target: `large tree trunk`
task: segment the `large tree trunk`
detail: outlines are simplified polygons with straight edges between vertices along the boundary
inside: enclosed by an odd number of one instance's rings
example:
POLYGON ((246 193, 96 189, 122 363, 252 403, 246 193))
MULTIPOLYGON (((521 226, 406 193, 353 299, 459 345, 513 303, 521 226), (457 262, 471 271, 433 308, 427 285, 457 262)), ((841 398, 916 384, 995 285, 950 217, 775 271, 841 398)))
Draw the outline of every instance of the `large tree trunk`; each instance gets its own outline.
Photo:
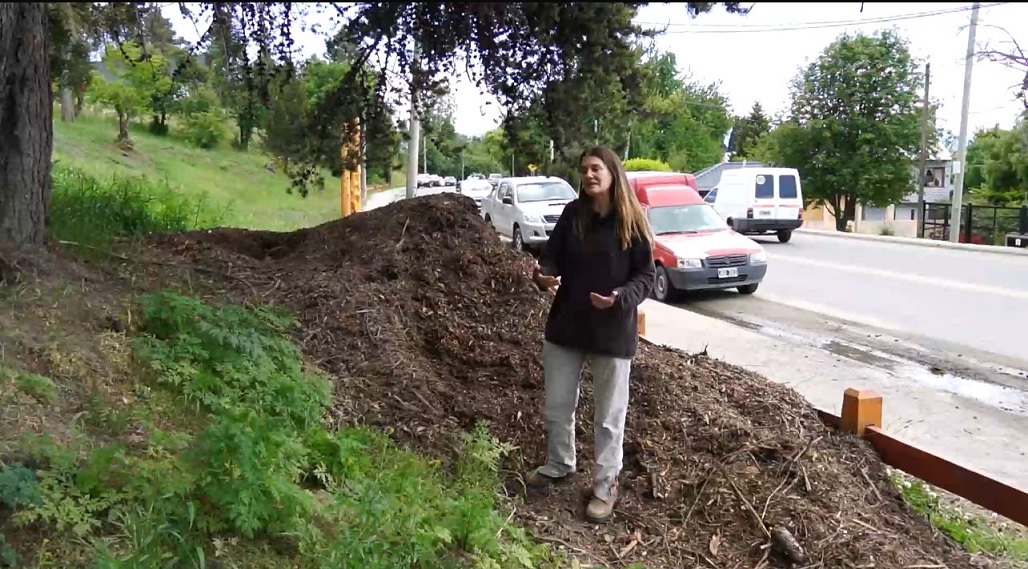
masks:
POLYGON ((49 25, 45 3, 0 3, 0 241, 17 245, 40 244, 44 241, 47 205, 51 188, 51 169, 53 134, 53 95, 50 84, 51 74, 49 51, 49 25))

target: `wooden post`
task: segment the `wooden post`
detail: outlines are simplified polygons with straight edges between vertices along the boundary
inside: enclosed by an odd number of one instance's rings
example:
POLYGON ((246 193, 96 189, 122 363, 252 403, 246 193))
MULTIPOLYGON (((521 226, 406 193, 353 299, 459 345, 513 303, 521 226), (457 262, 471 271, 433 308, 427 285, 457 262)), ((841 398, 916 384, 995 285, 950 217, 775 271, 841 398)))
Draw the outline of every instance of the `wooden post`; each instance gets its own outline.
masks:
POLYGON ((351 203, 352 201, 352 213, 357 213, 362 211, 362 204, 366 190, 364 179, 364 146, 363 133, 361 129, 361 124, 359 116, 354 122, 353 150, 355 154, 356 165, 354 171, 354 180, 352 184, 351 203))
POLYGON ((882 427, 882 416, 883 400, 881 396, 873 391, 847 388, 844 393, 840 425, 842 431, 864 436, 866 429, 871 426, 882 427))
POLYGON ((345 217, 361 211, 361 204, 359 150, 360 141, 359 122, 350 122, 343 130, 343 141, 341 145, 341 156, 344 168, 340 175, 341 180, 340 211, 341 216, 345 217), (347 167, 351 162, 356 162, 357 166, 347 167))
POLYGON ((350 150, 351 138, 349 135, 348 129, 344 127, 340 153, 343 167, 340 176, 341 183, 340 190, 340 213, 341 217, 348 217, 352 212, 352 177, 350 172, 346 165, 350 155, 350 150))
POLYGON ((646 332, 646 325, 645 314, 641 309, 637 313, 637 320, 638 336, 645 336, 646 332))

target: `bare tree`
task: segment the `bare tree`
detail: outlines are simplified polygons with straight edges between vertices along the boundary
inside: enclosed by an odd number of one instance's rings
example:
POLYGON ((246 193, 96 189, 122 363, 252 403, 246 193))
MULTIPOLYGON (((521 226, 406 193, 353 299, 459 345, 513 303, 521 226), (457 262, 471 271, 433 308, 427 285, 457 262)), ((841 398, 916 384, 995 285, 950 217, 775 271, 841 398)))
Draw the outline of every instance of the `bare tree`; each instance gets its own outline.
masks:
POLYGON ((988 27, 996 29, 1002 32, 1007 36, 1007 40, 1003 42, 1003 46, 999 48, 991 48, 987 46, 982 50, 978 52, 979 59, 1001 63, 1024 74, 1020 83, 1010 87, 1017 90, 1019 98, 1024 106, 1025 110, 1028 111, 1028 55, 1011 33, 1003 27, 992 25, 982 25, 988 27))

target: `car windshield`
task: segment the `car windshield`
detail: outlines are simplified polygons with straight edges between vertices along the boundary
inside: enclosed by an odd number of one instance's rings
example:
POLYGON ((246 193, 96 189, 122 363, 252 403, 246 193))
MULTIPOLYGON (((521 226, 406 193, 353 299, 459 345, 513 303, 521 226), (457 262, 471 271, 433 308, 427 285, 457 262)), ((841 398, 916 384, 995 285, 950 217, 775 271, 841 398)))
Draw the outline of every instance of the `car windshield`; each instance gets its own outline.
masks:
POLYGON ((559 181, 554 181, 550 182, 546 182, 522 184, 517 187, 517 202, 523 203, 565 199, 572 200, 577 197, 571 186, 565 182, 559 181))
POLYGON ((653 232, 657 235, 677 233, 690 233, 702 231, 727 229, 727 225, 721 217, 707 204, 682 205, 649 208, 649 219, 653 232))

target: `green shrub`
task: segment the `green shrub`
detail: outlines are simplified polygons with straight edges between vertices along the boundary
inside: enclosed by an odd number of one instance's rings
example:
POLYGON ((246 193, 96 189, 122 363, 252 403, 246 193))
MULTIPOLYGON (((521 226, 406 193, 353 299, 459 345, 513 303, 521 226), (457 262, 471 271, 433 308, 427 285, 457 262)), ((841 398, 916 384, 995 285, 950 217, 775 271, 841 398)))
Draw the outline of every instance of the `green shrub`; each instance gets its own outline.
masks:
POLYGON ((633 158, 623 162, 623 164, 626 171, 658 171, 671 172, 672 168, 666 163, 655 159, 641 158, 633 158))
POLYGON ((162 421, 140 419, 148 436, 138 449, 115 444, 87 450, 85 460, 51 442, 38 445, 32 457, 46 466, 36 473, 40 496, 17 515, 17 522, 42 524, 46 535, 68 533, 92 545, 94 569, 202 567, 216 555, 227 566, 386 569, 401 567, 541 567, 553 560, 548 546, 533 545, 522 530, 511 526, 495 510, 499 458, 514 449, 493 439, 483 425, 466 436, 461 454, 451 469, 399 447, 383 433, 357 427, 332 430, 325 426, 334 388, 328 378, 304 369, 299 348, 291 337, 296 322, 280 311, 231 305, 213 306, 198 299, 167 292, 142 297, 142 334, 134 343, 135 356, 157 393, 166 393, 176 408, 163 408, 162 421))
POLYGON ((185 117, 183 130, 184 136, 191 144, 203 149, 212 149, 217 147, 226 136, 225 125, 225 120, 221 112, 212 110, 208 111, 191 113, 185 117))
POLYGON ((165 183, 155 183, 146 178, 112 177, 107 180, 101 180, 78 169, 55 164, 53 175, 53 189, 49 204, 49 228, 58 239, 93 245, 121 237, 139 237, 156 232, 177 232, 217 224, 222 215, 202 198, 196 199, 177 192, 165 183))

